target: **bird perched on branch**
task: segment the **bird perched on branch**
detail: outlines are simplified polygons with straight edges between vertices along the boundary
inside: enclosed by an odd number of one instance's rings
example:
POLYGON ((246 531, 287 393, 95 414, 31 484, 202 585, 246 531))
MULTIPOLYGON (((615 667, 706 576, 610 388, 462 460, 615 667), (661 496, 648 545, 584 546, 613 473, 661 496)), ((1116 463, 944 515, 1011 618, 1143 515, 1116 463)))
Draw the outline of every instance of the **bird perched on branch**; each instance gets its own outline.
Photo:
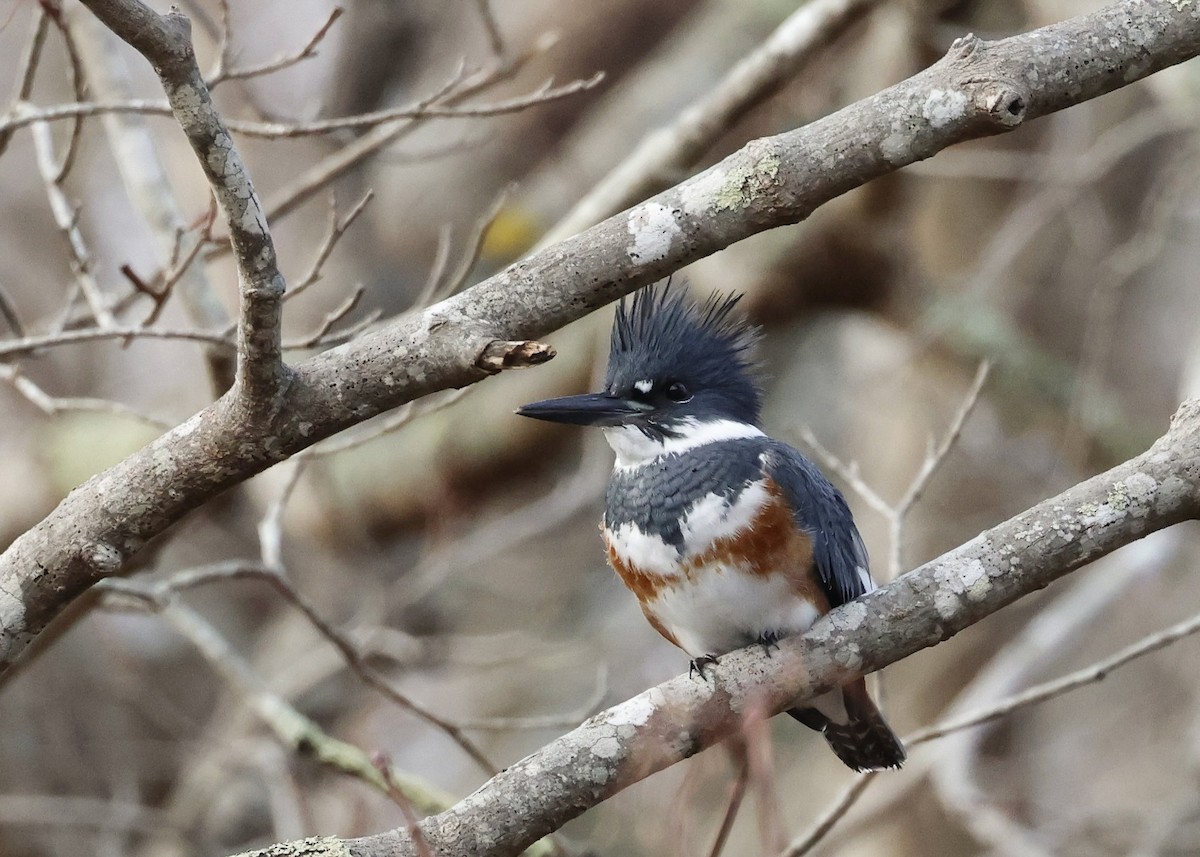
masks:
MULTIPOLYGON (((531 418, 602 428, 617 457, 608 487, 602 528, 610 565, 638 599, 645 617, 662 636, 688 653, 700 674, 722 654, 755 643, 769 647, 782 637, 805 632, 819 616, 874 588, 868 569, 867 552, 843 496, 810 460, 788 445, 767 436, 759 427, 761 400, 752 356, 759 332, 733 313, 740 296, 714 296, 698 306, 680 286, 647 287, 617 307, 604 391, 526 404, 517 413, 531 418)), ((905 749, 887 724, 860 678, 787 713, 823 735, 839 759, 856 771, 899 767, 905 759, 905 749)))

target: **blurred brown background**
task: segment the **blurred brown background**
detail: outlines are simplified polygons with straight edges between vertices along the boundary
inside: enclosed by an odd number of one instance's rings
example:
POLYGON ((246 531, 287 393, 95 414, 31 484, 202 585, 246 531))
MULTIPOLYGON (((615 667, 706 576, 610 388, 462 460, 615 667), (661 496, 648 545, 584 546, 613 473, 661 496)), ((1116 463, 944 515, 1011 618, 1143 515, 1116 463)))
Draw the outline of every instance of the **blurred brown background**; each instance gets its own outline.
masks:
MULTIPOLYGON (((994 365, 976 409, 901 533, 905 570, 1148 445, 1185 395, 1200 395, 1200 208, 1197 204, 1200 71, 1192 63, 1001 137, 960 146, 828 204, 806 223, 749 239, 685 271, 696 293, 737 290, 765 332, 769 431, 798 445, 805 426, 886 501, 898 500, 962 404, 980 360, 994 365)), ((551 337, 560 356, 547 367, 488 380, 449 407, 359 447, 307 464, 283 513, 283 557, 291 583, 407 694, 466 731, 499 766, 518 759, 593 712, 684 670, 685 657, 656 636, 604 563, 596 528, 610 457, 601 437, 515 418, 515 404, 588 387, 602 368, 609 315, 602 312, 551 337)), ((368 188, 376 196, 330 256, 321 281, 286 306, 285 337, 304 338, 361 283, 365 295, 345 322, 404 311, 420 295, 445 234, 451 265, 470 252, 471 236, 506 187, 467 284, 516 259, 643 136, 704 93, 796 7, 778 0, 493 1, 507 56, 544 48, 475 101, 492 102, 605 71, 605 83, 588 92, 504 116, 427 121, 272 224, 286 275, 302 277, 327 231, 331 192, 343 215, 368 188)), ((251 711, 245 696, 161 616, 95 608, 0 691, 0 853, 216 855, 307 834, 359 835, 403 824, 401 809, 374 790, 282 746, 251 711)), ((816 852, 840 855, 1174 855, 1200 852, 1200 728, 1195 641, 1185 641, 1058 700, 915 750, 906 770, 881 777, 816 852)), ((1087 664, 1196 610, 1200 531, 1187 525, 1148 539, 885 673, 888 715, 901 734, 1087 664)), ((350 0, 315 57, 269 76, 222 84, 215 98, 228 117, 304 120, 408 104, 438 89, 464 60, 469 70, 495 60, 476 2, 350 0)), ((363 685, 311 623, 261 581, 217 582, 183 595, 274 692, 333 734, 461 797, 485 776, 445 735, 363 685)), ((882 2, 781 92, 719 137, 705 164, 755 138, 793 128, 918 71, 967 31, 994 39, 1094 9, 1100 3, 1002 0, 986 3, 882 2)), ((145 421, 104 408, 40 410, 10 382, 0 386, 0 532, 5 543, 38 521, 69 489, 153 436, 145 421)), ((175 424, 212 399, 202 351, 195 343, 143 339, 54 347, 12 364, 51 397, 98 397, 175 424)), ((722 812, 732 766, 718 749, 641 783, 566 828, 570 848, 599 855, 706 854, 722 812)), ((30 128, 21 130, 0 157, 0 284, 27 335, 56 329, 67 317, 74 274, 63 234, 55 227, 30 128)), ((120 266, 149 275, 166 257, 112 152, 113 131, 98 117, 83 123, 77 159, 65 181, 99 286, 130 324, 147 314, 120 266)), ((289 462, 196 513, 146 552, 137 573, 155 580, 217 560, 259 557, 257 527, 289 480, 289 462)), ((851 779, 813 734, 782 720, 773 724, 776 798, 787 833, 799 835, 851 779)), ((232 2, 232 59, 246 67, 301 48, 333 7, 317 0, 232 2)), ((270 200, 361 132, 239 143, 261 195, 270 200)), ((145 118, 186 222, 196 223, 209 205, 202 173, 170 118, 145 118)), ((122 66, 136 97, 161 97, 148 66, 68 1, 62 6, 87 62, 122 66)), ((0 92, 15 92, 39 3, 0 3, 0 92)), ((29 99, 39 106, 74 101, 61 40, 52 31, 29 99)), ((890 531, 880 514, 847 490, 881 578, 889 576, 890 531)), ((222 13, 214 2, 187 3, 202 64, 214 61, 222 13)), ((227 256, 199 262, 226 313, 236 311, 236 280, 227 256)), ((753 810, 741 814, 725 854, 762 854, 753 810)), ((197 321, 173 297, 158 324, 185 329, 197 321)), ((61 152, 70 126, 51 128, 61 152)))

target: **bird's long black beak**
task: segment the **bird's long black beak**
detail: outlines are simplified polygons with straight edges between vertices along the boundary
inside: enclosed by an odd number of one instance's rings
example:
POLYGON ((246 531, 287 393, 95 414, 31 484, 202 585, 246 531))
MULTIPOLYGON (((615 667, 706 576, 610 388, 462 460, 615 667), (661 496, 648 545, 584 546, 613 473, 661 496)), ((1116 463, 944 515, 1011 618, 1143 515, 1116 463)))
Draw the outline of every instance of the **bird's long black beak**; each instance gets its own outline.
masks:
POLYGON ((519 415, 547 421, 587 426, 615 426, 624 424, 647 411, 645 405, 605 393, 590 393, 544 400, 523 405, 515 411, 519 415))

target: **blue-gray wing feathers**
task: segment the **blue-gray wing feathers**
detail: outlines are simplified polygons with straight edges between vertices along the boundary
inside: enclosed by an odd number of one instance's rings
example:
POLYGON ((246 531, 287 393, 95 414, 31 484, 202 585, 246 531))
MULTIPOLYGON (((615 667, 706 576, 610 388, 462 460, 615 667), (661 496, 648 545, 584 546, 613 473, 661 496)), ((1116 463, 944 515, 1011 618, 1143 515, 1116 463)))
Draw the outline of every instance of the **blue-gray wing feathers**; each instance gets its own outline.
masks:
POLYGON ((845 603, 868 591, 869 585, 867 551, 843 496, 814 464, 796 450, 776 440, 764 454, 762 460, 764 473, 779 485, 787 502, 791 505, 796 523, 812 537, 814 562, 832 608, 845 603))

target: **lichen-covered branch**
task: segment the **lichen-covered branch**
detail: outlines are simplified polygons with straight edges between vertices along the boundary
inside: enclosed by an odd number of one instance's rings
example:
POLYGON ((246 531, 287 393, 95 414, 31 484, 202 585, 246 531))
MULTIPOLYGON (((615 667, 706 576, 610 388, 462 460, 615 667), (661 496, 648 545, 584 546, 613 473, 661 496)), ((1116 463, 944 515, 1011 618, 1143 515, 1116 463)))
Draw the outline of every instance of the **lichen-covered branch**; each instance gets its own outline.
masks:
POLYGON ((875 6, 878 0, 813 0, 800 5, 766 40, 727 72, 717 85, 679 113, 673 121, 648 133, 619 164, 586 193, 539 243, 544 247, 563 239, 640 200, 667 185, 669 176, 677 176, 694 166, 715 141, 748 112, 774 94, 822 50, 875 6))
POLYGON ((213 104, 192 47, 189 20, 176 10, 161 16, 136 0, 84 0, 84 5, 108 27, 150 61, 160 79, 175 118, 184 131, 212 187, 229 226, 238 272, 241 302, 238 335, 236 402, 247 422, 269 422, 278 412, 288 372, 282 358, 281 331, 281 300, 286 288, 263 207, 226 125, 213 104))
MULTIPOLYGON (((682 675, 587 720, 583 725, 501 772, 465 800, 421 823, 423 839, 438 857, 500 857, 519 853, 525 846, 630 785, 711 746, 740 729, 745 711, 752 705, 775 714, 861 674, 878 669, 946 639, 1020 598, 1144 535, 1200 515, 1200 400, 1191 400, 1176 415, 1168 432, 1148 452, 1043 502, 880 589, 829 613, 802 637, 785 640, 770 654, 755 646, 723 657, 704 682, 682 675)), ((355 840, 309 840, 313 855, 353 854, 362 857, 418 854, 404 829, 355 840)), ((279 845, 258 855, 291 853, 279 845)))
MULTIPOLYGON (((472 384, 488 376, 499 343, 536 341, 551 331, 686 264, 760 231, 804 219, 818 206, 855 187, 963 140, 1009 130, 1025 121, 1111 91, 1200 52, 1200 8, 1192 4, 1128 2, 999 42, 961 39, 944 59, 916 76, 805 127, 753 143, 703 173, 572 238, 517 263, 473 288, 300 364, 278 396, 272 421, 246 421, 237 395, 224 398, 74 491, 45 520, 16 540, 0 558, 0 671, 6 670, 50 620, 97 579, 116 572, 145 542, 225 489, 328 436, 379 413, 435 391, 472 384)), ((166 21, 135 2, 91 0, 88 4, 138 48, 165 40, 166 21)))

